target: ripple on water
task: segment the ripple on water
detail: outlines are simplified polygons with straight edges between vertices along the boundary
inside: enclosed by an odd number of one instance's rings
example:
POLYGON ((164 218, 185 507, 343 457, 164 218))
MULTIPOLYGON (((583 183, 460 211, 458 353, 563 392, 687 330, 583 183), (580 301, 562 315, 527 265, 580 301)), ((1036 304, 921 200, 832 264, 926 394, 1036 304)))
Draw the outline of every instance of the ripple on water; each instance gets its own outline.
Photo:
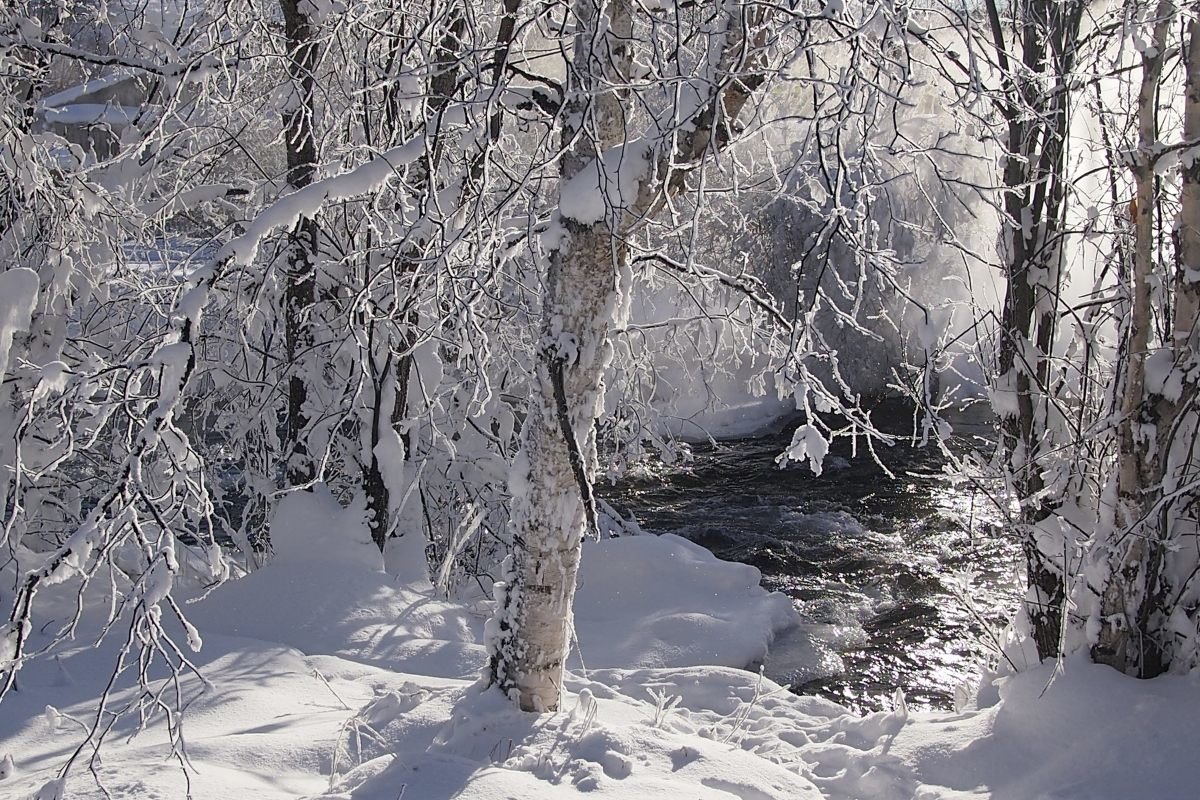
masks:
POLYGON ((751 564, 762 570, 764 587, 789 594, 805 622, 775 641, 766 665, 767 675, 801 693, 818 693, 861 710, 884 708, 899 685, 913 707, 951 707, 956 686, 974 675, 978 663, 988 655, 982 628, 1005 620, 1016 604, 1014 569, 1017 545, 999 534, 998 515, 985 498, 941 475, 942 459, 934 448, 916 449, 899 444, 879 451, 893 477, 869 460, 834 450, 829 467, 820 477, 801 467, 779 470, 773 460, 790 439, 788 434, 696 448, 691 463, 617 485, 610 497, 634 512, 645 531, 678 533, 710 549, 720 557, 751 564), (971 572, 971 609, 959 601, 958 574, 971 572))

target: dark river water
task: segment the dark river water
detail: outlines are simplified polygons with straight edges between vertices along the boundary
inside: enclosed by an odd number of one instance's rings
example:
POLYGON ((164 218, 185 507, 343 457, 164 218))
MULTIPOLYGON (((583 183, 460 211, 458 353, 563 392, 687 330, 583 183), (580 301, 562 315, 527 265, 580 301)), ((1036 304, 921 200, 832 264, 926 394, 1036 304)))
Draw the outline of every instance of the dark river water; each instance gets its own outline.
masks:
MULTIPOLYGON (((877 450, 891 477, 862 450, 852 458, 848 442, 832 447, 820 477, 796 463, 782 470, 774 460, 789 445, 792 426, 778 435, 694 446, 691 462, 666 472, 625 481, 605 494, 632 513, 646 532, 678 534, 705 546, 722 558, 751 564, 762 570, 764 587, 789 594, 805 623, 776 639, 766 662, 766 675, 799 693, 823 695, 860 711, 889 707, 896 686, 903 689, 911 708, 951 708, 956 687, 972 679, 996 651, 988 645, 1017 604, 1017 546, 999 523, 1000 516, 982 491, 951 480, 943 471, 945 459, 935 447, 916 448, 905 439, 877 450)), ((955 421, 956 448, 987 448, 988 421, 966 418, 955 421)), ((883 429, 899 433, 911 429, 911 416, 901 408, 882 406, 872 416, 883 429)))

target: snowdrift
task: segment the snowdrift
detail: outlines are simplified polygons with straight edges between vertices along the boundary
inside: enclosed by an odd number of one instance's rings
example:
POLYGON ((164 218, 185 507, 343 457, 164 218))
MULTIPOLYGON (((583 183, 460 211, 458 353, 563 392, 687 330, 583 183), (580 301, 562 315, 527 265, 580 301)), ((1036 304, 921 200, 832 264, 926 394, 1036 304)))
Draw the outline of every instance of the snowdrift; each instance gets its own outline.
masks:
MULTIPOLYGON (((286 499, 271 529, 280 551, 275 563, 189 606, 206 639, 197 662, 209 685, 192 676, 183 681, 188 777, 171 758, 166 726, 159 715, 138 732, 135 715, 118 720, 99 759, 82 751, 67 786, 70 798, 103 798, 97 780, 116 798, 285 798, 303 796, 345 800, 459 800, 603 798, 701 798, 705 800, 960 800, 964 798, 1093 800, 1193 798, 1200 776, 1192 739, 1200 712, 1200 673, 1139 682, 1075 659, 1056 678, 1049 666, 987 682, 975 703, 958 713, 910 713, 899 696, 892 711, 857 716, 824 699, 796 696, 767 678, 728 665, 762 655, 775 632, 795 620, 787 600, 760 590, 755 569, 722 561, 678 537, 635 537, 588 545, 576 617, 583 660, 568 673, 562 712, 539 715, 522 713, 473 678, 484 658, 480 640, 484 609, 465 608, 433 597, 428 582, 398 582, 383 572, 354 515, 316 493, 286 499)), ((82 645, 28 670, 0 714, 0 798, 57 797, 56 771, 84 738, 119 642, 94 648, 82 645)), ((135 691, 119 680, 110 707, 132 703, 135 691)))
MULTIPOLYGON (((470 608, 435 598, 428 580, 399 581, 384 572, 378 551, 369 543, 353 509, 340 509, 325 492, 291 495, 281 504, 271 527, 276 556, 268 566, 225 586, 192 608, 191 619, 202 630, 286 644, 307 653, 331 654, 366 664, 439 677, 475 678, 484 664, 483 624, 491 608, 484 604, 470 608)), ((574 611, 578 645, 572 652, 573 667, 678 667, 700 665, 743 667, 761 662, 774 635, 800 621, 788 597, 762 590, 757 568, 719 560, 705 549, 675 535, 626 537, 585 544, 574 611)))

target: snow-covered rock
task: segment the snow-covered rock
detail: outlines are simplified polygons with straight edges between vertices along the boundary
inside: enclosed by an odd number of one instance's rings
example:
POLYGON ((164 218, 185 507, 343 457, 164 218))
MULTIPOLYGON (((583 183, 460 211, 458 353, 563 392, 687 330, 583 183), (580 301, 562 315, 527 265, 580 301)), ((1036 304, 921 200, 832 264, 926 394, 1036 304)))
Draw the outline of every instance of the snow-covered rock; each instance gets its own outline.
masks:
POLYGON ((585 545, 575 606, 575 625, 580 644, 568 662, 570 666, 603 667, 682 667, 700 665, 743 667, 762 661, 775 634, 800 622, 789 598, 779 593, 767 593, 760 587, 761 573, 753 566, 723 561, 701 546, 673 534, 614 538, 585 545))

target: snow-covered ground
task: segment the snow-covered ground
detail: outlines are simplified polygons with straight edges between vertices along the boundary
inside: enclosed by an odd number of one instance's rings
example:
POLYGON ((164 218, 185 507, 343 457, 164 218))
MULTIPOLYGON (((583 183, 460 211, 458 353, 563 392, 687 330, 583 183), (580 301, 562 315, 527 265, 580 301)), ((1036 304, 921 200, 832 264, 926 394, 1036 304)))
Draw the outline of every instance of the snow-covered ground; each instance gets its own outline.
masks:
MULTIPOLYGON (((161 719, 132 738, 133 720, 119 722, 94 765, 95 775, 115 798, 277 798, 305 796, 375 800, 607 797, 766 800, 794 798, 1080 800, 1193 798, 1200 787, 1200 764, 1193 758, 1200 707, 1200 674, 1138 682, 1082 661, 1068 661, 1056 679, 1046 667, 992 681, 959 713, 907 713, 901 701, 894 712, 857 716, 826 700, 799 696, 739 666, 759 660, 772 637, 796 619, 786 598, 762 591, 754 568, 723 562, 679 537, 631 537, 587 546, 576 615, 578 646, 559 714, 519 713, 495 692, 478 689, 484 607, 467 608, 435 598, 428 583, 399 583, 384 573, 360 530, 321 495, 289 498, 272 527, 281 558, 189 607, 206 640, 197 663, 213 686, 184 682, 192 697, 183 726, 191 774, 172 759, 161 719)), ((116 646, 91 647, 81 647, 30 667, 0 713, 0 796, 6 799, 35 796, 79 743, 116 646)), ((68 797, 102 797, 84 753, 68 781, 68 797)))

